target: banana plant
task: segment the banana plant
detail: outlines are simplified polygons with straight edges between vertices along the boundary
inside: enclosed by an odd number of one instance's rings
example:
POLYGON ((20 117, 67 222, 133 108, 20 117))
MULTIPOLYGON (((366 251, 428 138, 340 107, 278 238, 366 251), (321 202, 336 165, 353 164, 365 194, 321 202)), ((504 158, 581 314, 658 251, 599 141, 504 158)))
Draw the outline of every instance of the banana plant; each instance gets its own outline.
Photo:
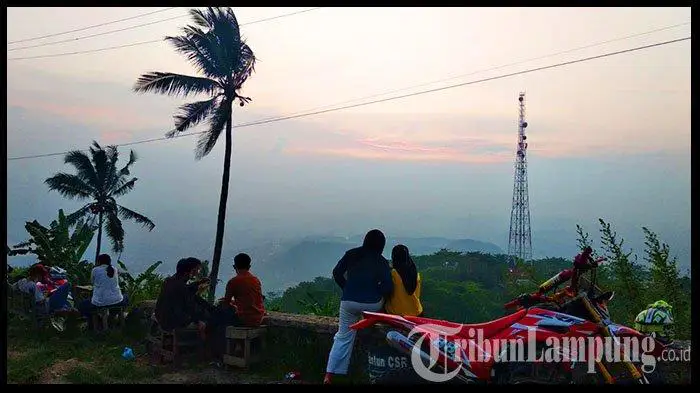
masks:
POLYGON ((162 261, 158 261, 151 265, 146 270, 135 277, 129 272, 127 267, 122 261, 118 261, 118 265, 120 269, 119 276, 120 286, 123 293, 127 294, 130 305, 135 305, 144 300, 154 300, 158 297, 164 278, 154 271, 162 264, 162 261))
POLYGON ((39 262, 48 266, 60 267, 66 270, 71 281, 76 284, 88 284, 92 264, 81 259, 89 246, 95 232, 87 222, 81 220, 72 225, 68 221, 63 211, 59 209, 58 218, 50 223, 49 227, 45 227, 35 220, 25 224, 25 228, 31 238, 14 246, 8 250, 8 256, 32 254, 36 255, 39 262))

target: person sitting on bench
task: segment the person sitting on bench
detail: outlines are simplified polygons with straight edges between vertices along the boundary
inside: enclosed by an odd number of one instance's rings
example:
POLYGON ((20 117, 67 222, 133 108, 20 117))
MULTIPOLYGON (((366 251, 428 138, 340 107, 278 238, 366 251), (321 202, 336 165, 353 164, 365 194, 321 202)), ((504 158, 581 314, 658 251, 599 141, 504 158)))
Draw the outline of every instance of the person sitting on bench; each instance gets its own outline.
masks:
POLYGON ((259 327, 265 314, 261 283, 259 279, 250 272, 251 261, 251 257, 243 252, 234 257, 234 268, 236 272, 236 276, 230 279, 226 286, 226 293, 223 299, 221 299, 221 306, 227 307, 235 313, 237 321, 235 325, 239 326, 254 327, 259 327))
POLYGON ((249 271, 251 263, 251 257, 243 252, 234 257, 234 268, 236 272, 236 276, 229 280, 226 286, 225 296, 219 300, 218 304, 212 313, 207 325, 207 334, 210 353, 215 360, 219 359, 225 346, 225 334, 227 326, 256 327, 260 326, 265 313, 261 284, 260 280, 249 271))
POLYGON ((70 308, 68 301, 68 296, 70 293, 70 283, 66 282, 51 291, 41 282, 48 276, 48 272, 42 264, 35 264, 28 271, 28 277, 20 279, 17 283, 14 284, 17 289, 25 293, 33 295, 36 303, 43 305, 48 313, 52 313, 59 310, 65 310, 70 308))
POLYGON ((155 307, 155 317, 161 329, 168 331, 179 328, 186 327, 191 324, 196 324, 202 336, 204 336, 207 320, 212 311, 213 307, 203 299, 198 296, 197 292, 204 286, 208 285, 210 279, 204 278, 188 285, 189 280, 197 275, 203 263, 198 258, 189 257, 178 261, 175 275, 165 279, 155 307))
POLYGON ((128 296, 124 295, 119 287, 118 270, 112 265, 110 256, 106 254, 102 254, 97 257, 95 266, 92 270, 90 280, 93 286, 92 297, 90 300, 85 300, 78 304, 78 308, 82 315, 88 319, 88 328, 92 330, 92 320, 91 315, 96 309, 106 307, 125 307, 128 303, 128 296))

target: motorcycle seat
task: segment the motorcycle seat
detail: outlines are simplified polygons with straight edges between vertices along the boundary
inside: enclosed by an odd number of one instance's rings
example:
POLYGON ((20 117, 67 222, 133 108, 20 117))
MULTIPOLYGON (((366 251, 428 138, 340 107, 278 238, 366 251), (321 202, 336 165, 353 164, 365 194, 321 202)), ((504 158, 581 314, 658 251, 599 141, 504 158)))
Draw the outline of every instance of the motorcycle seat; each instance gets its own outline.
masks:
POLYGON ((493 336, 510 326, 525 316, 527 309, 522 309, 514 313, 495 320, 481 323, 471 324, 462 324, 441 320, 437 320, 419 317, 405 317, 406 319, 416 323, 417 324, 427 324, 440 325, 450 329, 450 330, 457 329, 460 331, 455 335, 466 338, 476 338, 479 329, 483 330, 483 337, 486 338, 493 336), (469 329, 474 329, 473 334, 469 334, 469 329))

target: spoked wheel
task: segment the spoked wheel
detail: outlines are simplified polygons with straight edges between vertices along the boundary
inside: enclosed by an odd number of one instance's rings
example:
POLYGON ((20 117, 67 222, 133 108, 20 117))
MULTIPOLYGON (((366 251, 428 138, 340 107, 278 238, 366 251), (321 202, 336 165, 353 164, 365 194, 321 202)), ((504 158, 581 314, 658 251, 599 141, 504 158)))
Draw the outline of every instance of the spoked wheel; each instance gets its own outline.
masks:
MULTIPOLYGON (((515 384, 569 384, 574 383, 572 374, 563 363, 545 362, 509 361, 503 360, 496 363, 493 370, 494 374, 493 382, 497 384, 506 384, 510 385, 515 384)), ((544 348, 538 348, 536 352, 536 359, 541 359, 544 348)))
POLYGON ((494 382, 497 384, 506 384, 510 385, 515 384, 571 384, 573 381, 570 373, 566 373, 560 365, 541 363, 520 362, 516 363, 507 363, 497 368, 494 382))

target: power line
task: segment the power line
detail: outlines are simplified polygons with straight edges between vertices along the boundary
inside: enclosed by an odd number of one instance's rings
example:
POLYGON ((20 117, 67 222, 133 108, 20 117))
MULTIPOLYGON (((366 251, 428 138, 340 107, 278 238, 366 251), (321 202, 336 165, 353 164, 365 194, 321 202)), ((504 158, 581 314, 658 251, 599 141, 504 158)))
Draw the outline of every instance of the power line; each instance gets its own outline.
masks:
POLYGON ((570 49, 556 52, 532 58, 479 70, 464 74, 461 74, 441 79, 414 85, 356 98, 343 101, 332 104, 324 105, 303 111, 293 113, 293 114, 302 113, 319 109, 327 108, 377 97, 409 90, 420 87, 431 85, 482 73, 525 63, 577 51, 610 43, 653 33, 691 24, 691 21, 663 27, 643 32, 603 41, 598 42, 570 49))
MULTIPOLYGON (((155 39, 157 40, 152 40, 133 43, 113 46, 82 51, 68 52, 44 55, 31 56, 23 57, 7 58, 7 61, 25 60, 32 59, 47 58, 81 54, 92 53, 135 46, 154 43, 164 41, 161 39, 155 39)), ((319 9, 323 7, 317 7, 275 16, 240 24, 240 26, 248 25, 267 21, 284 17, 291 16, 319 9)))
POLYGON ((41 39, 56 36, 63 35, 75 32, 82 31, 94 28, 134 19, 154 14, 159 13, 173 9, 178 7, 168 7, 168 8, 137 15, 121 19, 80 28, 57 33, 50 34, 31 38, 23 39, 12 41, 7 42, 8 45, 16 43, 38 40, 41 39))
POLYGON ((129 30, 150 25, 161 23, 168 21, 185 17, 189 15, 180 15, 177 16, 155 21, 127 27, 119 29, 107 31, 101 33, 97 33, 85 36, 39 44, 19 47, 13 48, 7 50, 8 52, 33 48, 58 44, 66 43, 95 37, 129 30))
MULTIPOLYGON (((425 94, 481 83, 485 82, 564 66, 588 61, 652 48, 684 41, 691 39, 691 36, 622 50, 621 50, 569 61, 534 68, 477 80, 455 84, 448 86, 421 91, 403 95, 334 108, 284 116, 265 119, 233 126, 233 128, 241 128, 304 117, 342 110, 405 98, 425 94)), ((208 132, 203 131, 176 135, 170 138, 164 137, 155 138, 125 143, 115 146, 128 146, 201 134, 208 132)), ((69 152, 61 152, 8 158, 7 161, 63 155, 69 152)))
MULTIPOLYGON (((71 42, 95 37, 129 30, 160 23, 189 16, 190 15, 181 15, 177 16, 154 21, 105 32, 93 34, 85 36, 68 39, 33 45, 18 47, 6 50, 9 52, 33 48, 71 42)), ((275 19, 285 16, 290 16, 288 15, 279 15, 272 17, 263 19, 247 23, 248 24, 258 23, 275 19)), ((311 9, 297 12, 306 12, 317 9, 322 7, 316 7, 311 9)))

